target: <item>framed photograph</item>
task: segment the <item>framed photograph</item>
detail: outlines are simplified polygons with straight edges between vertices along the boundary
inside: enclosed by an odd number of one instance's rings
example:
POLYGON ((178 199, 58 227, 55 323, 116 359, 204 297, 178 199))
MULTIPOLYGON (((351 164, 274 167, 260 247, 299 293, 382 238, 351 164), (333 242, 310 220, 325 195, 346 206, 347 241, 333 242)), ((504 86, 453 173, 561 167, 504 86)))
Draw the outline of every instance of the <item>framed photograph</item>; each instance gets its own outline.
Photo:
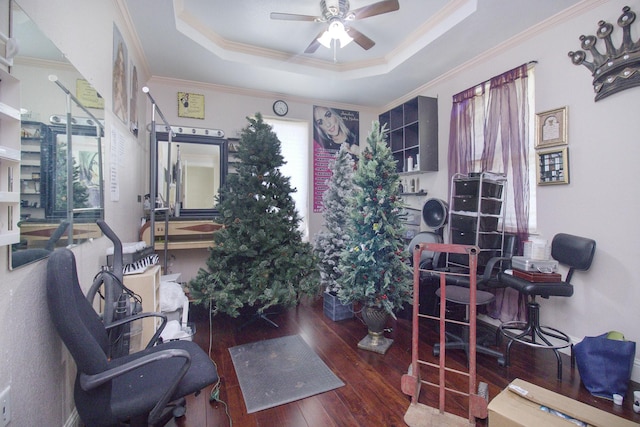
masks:
POLYGON ((569 173, 568 146, 556 148, 537 151, 538 158, 537 169, 537 181, 538 185, 567 184, 569 183, 569 173))
POLYGON ((204 104, 205 99, 203 94, 199 94, 183 92, 178 92, 177 96, 178 102, 178 117, 201 119, 205 118, 204 114, 205 114, 204 104))
POLYGON ((563 107, 557 109, 539 113, 536 114, 536 129, 537 133, 536 148, 540 148, 567 144, 567 107, 563 107))

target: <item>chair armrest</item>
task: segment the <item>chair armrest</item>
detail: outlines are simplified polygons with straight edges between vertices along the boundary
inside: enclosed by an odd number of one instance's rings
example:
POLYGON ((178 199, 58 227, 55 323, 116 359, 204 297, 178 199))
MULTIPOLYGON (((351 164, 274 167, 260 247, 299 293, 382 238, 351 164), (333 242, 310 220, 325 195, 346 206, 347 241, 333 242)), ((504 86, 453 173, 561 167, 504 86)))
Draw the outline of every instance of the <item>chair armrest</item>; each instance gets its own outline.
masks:
POLYGON ((159 351, 139 357, 120 365, 97 374, 91 375, 80 373, 80 382, 81 388, 85 391, 90 391, 110 381, 119 376, 153 362, 174 357, 182 357, 186 359, 185 364, 189 367, 191 357, 188 351, 181 349, 172 349, 174 348, 159 351))
POLYGON ((493 271, 496 267, 499 262, 505 262, 508 264, 508 268, 510 268, 511 261, 511 257, 494 257, 490 258, 485 267, 481 281, 483 283, 488 283, 491 278, 492 280, 492 275, 493 271))
POLYGON ((141 319, 148 317, 158 317, 162 319, 161 323, 156 329, 156 331, 147 344, 145 348, 149 348, 155 345, 165 327, 167 322, 167 318, 166 314, 158 312, 143 312, 120 319, 113 322, 104 328, 108 331, 112 328, 118 326, 122 325, 141 319))

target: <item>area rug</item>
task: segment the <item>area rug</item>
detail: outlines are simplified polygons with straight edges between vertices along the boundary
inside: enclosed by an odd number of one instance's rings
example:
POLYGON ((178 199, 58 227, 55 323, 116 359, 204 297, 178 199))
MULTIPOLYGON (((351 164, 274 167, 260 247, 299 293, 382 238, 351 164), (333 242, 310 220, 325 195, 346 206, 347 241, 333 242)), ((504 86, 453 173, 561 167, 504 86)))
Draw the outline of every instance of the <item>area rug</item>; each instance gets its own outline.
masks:
POLYGON ((293 335, 279 338, 261 341, 233 347, 229 349, 245 402, 248 414, 298 400, 344 386, 344 384, 326 365, 308 345, 300 335, 293 335))

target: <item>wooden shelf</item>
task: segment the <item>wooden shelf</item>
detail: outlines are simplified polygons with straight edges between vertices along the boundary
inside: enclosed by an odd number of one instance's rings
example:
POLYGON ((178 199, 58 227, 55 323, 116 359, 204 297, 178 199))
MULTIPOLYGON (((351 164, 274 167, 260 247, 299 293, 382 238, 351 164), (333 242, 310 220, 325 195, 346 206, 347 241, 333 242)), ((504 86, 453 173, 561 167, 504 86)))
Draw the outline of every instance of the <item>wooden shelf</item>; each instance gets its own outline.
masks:
POLYGON ((20 82, 4 70, 0 70, 0 140, 2 144, 0 148, 0 245, 8 245, 18 243, 20 239, 20 231, 18 227, 18 222, 20 218, 20 163, 21 159, 20 146, 20 82))

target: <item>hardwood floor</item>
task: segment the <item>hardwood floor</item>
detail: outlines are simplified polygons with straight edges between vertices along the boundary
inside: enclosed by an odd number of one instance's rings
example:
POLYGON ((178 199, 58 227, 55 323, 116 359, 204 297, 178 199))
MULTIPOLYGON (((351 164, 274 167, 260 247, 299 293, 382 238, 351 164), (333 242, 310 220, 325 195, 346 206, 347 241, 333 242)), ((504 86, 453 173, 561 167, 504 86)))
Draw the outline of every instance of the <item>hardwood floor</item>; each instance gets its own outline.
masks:
MULTIPOLYGON (((209 351, 211 337, 210 355, 217 365, 222 381, 218 397, 228 405, 228 412, 234 427, 254 427, 405 426, 403 418, 411 399, 402 393, 400 387, 401 376, 407 372, 411 358, 411 322, 404 319, 388 322, 392 331, 385 335, 395 341, 385 355, 357 349, 357 344, 366 334, 366 328, 359 318, 333 322, 322 314, 322 299, 310 302, 303 302, 297 307, 269 317, 279 325, 277 329, 262 320, 241 330, 237 330, 247 319, 233 319, 223 316, 214 316, 210 335, 208 313, 202 308, 195 307, 190 311, 197 330, 194 339, 205 351, 209 351), (228 348, 237 345, 299 333, 310 346, 346 385, 337 389, 301 400, 251 414, 247 414, 228 348)), ((489 384, 489 399, 493 398, 515 378, 520 378, 636 422, 640 424, 640 415, 632 411, 632 391, 640 389, 639 384, 631 384, 622 406, 616 406, 609 400, 592 397, 580 383, 577 369, 572 369, 568 356, 563 359, 563 381, 556 380, 556 360, 551 351, 541 351, 515 346, 512 350, 512 367, 500 367, 494 358, 478 354, 478 380, 489 384)), ((176 422, 179 427, 231 426, 222 403, 209 403, 210 390, 204 390, 199 396, 187 398, 187 414, 176 422)), ((437 360, 431 356, 432 343, 437 339, 435 326, 423 322, 421 329, 420 358, 437 360)), ((459 398, 448 393, 446 411, 467 418, 466 398, 459 398)), ((448 366, 464 371, 466 365, 464 353, 460 351, 447 351, 448 366)), ((437 388, 423 386, 419 402, 437 408, 437 388)), ((456 388, 466 388, 466 380, 449 376, 447 382, 456 388)), ((477 426, 487 426, 487 420, 479 420, 477 426)))

